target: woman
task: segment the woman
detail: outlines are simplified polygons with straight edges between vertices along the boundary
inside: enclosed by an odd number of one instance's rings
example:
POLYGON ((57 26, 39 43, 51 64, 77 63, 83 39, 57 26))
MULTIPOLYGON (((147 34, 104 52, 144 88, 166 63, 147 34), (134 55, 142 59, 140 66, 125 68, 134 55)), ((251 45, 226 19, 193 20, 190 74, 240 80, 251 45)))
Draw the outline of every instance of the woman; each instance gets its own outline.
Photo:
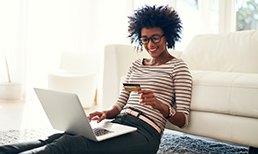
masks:
POLYGON ((122 89, 121 93, 116 103, 111 109, 100 112, 96 111, 89 115, 89 120, 96 120, 99 122, 105 119, 109 119, 114 118, 113 122, 136 127, 138 131, 124 135, 100 142, 95 142, 88 140, 81 136, 75 136, 68 134, 57 134, 50 136, 48 140, 35 142, 32 144, 22 144, 0 147, 0 151, 12 152, 27 151, 29 153, 94 153, 136 153, 145 154, 156 153, 159 147, 160 142, 167 120, 173 124, 181 128, 186 127, 188 123, 190 108, 192 80, 187 66, 183 61, 172 56, 167 49, 174 47, 176 41, 180 40, 181 25, 181 21, 176 12, 167 6, 145 6, 134 11, 134 15, 129 18, 129 32, 132 43, 137 42, 138 48, 143 46, 152 58, 148 59, 141 59, 135 60, 129 68, 125 82, 132 83, 139 83, 142 89, 137 92, 129 92, 122 89), (40 147, 32 150, 29 149, 40 147))

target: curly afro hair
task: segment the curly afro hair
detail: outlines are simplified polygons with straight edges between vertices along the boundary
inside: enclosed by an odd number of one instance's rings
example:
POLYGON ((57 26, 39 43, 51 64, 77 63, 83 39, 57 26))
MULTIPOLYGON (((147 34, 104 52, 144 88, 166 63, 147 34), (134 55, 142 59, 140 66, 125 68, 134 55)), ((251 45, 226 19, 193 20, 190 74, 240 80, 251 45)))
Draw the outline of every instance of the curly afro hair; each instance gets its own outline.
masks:
POLYGON ((139 45, 142 49, 142 44, 140 40, 141 36, 141 29, 144 28, 148 28, 159 27, 163 30, 165 35, 167 39, 167 47, 170 48, 174 48, 175 44, 175 42, 180 40, 181 38, 180 34, 181 34, 182 25, 181 20, 178 15, 176 11, 170 7, 166 6, 155 6, 157 5, 151 6, 146 5, 136 10, 135 9, 133 16, 129 16, 129 24, 128 28, 129 36, 127 37, 131 38, 131 43, 135 42, 137 44, 138 42, 138 45, 137 50, 139 47, 139 45))

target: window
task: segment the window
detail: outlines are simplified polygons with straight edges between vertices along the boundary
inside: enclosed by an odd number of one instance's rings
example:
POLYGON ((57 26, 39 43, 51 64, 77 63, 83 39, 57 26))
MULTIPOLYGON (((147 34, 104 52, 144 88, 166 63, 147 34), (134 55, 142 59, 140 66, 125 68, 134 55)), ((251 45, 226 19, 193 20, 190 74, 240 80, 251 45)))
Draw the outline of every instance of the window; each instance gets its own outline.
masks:
POLYGON ((144 0, 138 1, 140 0, 135 0, 134 3, 134 9, 137 9, 142 6, 147 5, 159 5, 157 6, 162 5, 167 5, 168 3, 167 2, 169 1, 165 0, 157 0, 159 1, 155 0, 144 0))
POLYGON ((177 12, 178 12, 183 24, 182 38, 181 42, 177 42, 175 48, 175 50, 184 50, 185 48, 191 40, 192 38, 198 34, 211 33, 218 33, 219 25, 219 5, 218 0, 204 0, 200 1, 194 0, 179 0, 181 1, 177 1, 177 12))
POLYGON ((176 42, 175 49, 178 50, 183 50, 190 41, 196 34, 200 33, 201 29, 202 29, 200 23, 201 23, 201 19, 199 15, 198 9, 198 5, 196 1, 194 0, 180 0, 182 1, 177 1, 177 9, 176 9, 182 21, 183 30, 182 31, 181 38, 182 38, 180 42, 176 42))
POLYGON ((258 29, 258 0, 237 0, 236 3, 236 31, 250 30, 254 29, 258 29))

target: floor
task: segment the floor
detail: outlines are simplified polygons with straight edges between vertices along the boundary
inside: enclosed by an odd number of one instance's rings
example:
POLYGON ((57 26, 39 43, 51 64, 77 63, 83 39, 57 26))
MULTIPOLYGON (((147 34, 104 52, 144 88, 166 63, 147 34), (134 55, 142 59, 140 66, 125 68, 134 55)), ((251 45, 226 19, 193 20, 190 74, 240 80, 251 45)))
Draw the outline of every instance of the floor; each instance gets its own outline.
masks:
MULTIPOLYGON (((52 128, 50 123, 39 101, 36 97, 28 99, 25 101, 12 101, 0 100, 0 131, 11 130, 33 129, 42 128, 52 128)), ((94 105, 93 107, 86 109, 84 109, 86 113, 89 113, 96 110, 100 110, 102 106, 98 105, 94 105)), ((174 133, 180 133, 175 131, 174 133)))
MULTIPOLYGON (((45 113, 40 103, 37 99, 33 98, 35 99, 31 99, 24 101, 25 100, 13 101, 0 100, 0 131, 7 130, 31 129, 36 128, 51 128, 51 126, 45 113)), ((86 109, 84 110, 88 113, 95 110, 99 108, 98 106, 93 106, 92 108, 86 109)))
MULTIPOLYGON (((42 128, 52 128, 50 123, 38 99, 34 98, 35 99, 29 99, 25 101, 8 101, 0 100, 0 131, 11 130, 33 129, 42 128)), ((100 110, 102 106, 94 105, 93 107, 86 109, 85 110, 86 114, 96 110, 100 110)), ((213 139, 205 138, 197 136, 189 135, 188 133, 189 136, 197 138, 209 140, 213 140, 214 141, 213 139)), ((183 134, 183 133, 175 131, 170 130, 166 130, 164 131, 169 131, 176 134, 183 134)))

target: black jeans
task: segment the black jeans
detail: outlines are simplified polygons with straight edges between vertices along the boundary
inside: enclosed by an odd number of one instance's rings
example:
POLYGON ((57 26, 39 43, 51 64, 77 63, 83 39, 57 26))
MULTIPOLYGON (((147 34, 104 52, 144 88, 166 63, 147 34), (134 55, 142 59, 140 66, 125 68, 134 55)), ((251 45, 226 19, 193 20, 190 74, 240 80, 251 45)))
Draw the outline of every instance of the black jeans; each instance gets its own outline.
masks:
POLYGON ((61 134, 55 134, 51 136, 47 140, 43 141, 38 141, 34 142, 17 144, 11 145, 7 145, 0 147, 0 151, 7 150, 5 153, 15 153, 22 152, 22 154, 28 153, 49 154, 57 154, 66 153, 83 154, 81 153, 88 154, 92 153, 97 154, 109 153, 116 154, 122 154, 120 153, 127 154, 155 154, 158 150, 160 142, 160 135, 155 129, 145 122, 131 115, 125 114, 119 114, 113 122, 127 125, 137 127, 137 131, 113 138, 99 142, 95 142, 78 135, 73 135, 65 133, 61 134))

